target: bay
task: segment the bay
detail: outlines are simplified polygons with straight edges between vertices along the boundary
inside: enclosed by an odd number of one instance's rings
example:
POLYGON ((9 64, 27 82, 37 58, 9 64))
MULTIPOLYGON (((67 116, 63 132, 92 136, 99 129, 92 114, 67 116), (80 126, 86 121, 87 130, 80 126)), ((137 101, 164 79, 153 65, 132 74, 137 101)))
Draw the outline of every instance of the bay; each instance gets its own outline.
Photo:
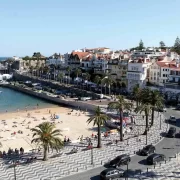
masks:
POLYGON ((27 95, 23 93, 10 89, 11 88, 0 87, 0 112, 6 112, 7 109, 8 113, 10 111, 17 111, 17 109, 21 110, 25 110, 25 107, 29 108, 27 109, 32 109, 37 106, 38 103, 40 109, 41 108, 45 108, 54 106, 55 105, 51 103, 37 98, 32 96, 27 95))

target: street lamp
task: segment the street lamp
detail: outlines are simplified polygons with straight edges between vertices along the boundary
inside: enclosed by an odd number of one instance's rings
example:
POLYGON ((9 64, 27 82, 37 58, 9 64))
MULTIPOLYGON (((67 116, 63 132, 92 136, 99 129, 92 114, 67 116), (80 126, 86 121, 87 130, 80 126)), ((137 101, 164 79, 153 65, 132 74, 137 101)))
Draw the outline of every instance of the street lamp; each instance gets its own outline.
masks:
POLYGON ((91 165, 93 165, 93 143, 91 143, 91 165))
POLYGON ((16 175, 16 166, 18 165, 18 161, 14 161, 13 159, 13 163, 14 173, 14 180, 17 180, 16 175))

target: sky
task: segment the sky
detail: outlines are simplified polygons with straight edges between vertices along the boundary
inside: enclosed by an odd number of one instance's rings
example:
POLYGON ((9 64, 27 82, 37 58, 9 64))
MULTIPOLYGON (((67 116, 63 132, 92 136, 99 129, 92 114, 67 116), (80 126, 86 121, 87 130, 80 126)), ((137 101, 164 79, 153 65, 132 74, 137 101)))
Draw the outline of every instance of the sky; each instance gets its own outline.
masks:
POLYGON ((146 46, 158 46, 160 41, 164 41, 167 46, 172 46, 177 36, 180 36, 180 23, 179 19, 180 15, 180 0, 118 0, 36 0, 0 0, 0 57, 14 56, 18 56, 22 57, 27 55, 32 56, 33 52, 39 52, 48 57, 56 52, 63 54, 78 49, 84 48, 107 47, 113 50, 126 49, 137 46, 141 38, 146 46))

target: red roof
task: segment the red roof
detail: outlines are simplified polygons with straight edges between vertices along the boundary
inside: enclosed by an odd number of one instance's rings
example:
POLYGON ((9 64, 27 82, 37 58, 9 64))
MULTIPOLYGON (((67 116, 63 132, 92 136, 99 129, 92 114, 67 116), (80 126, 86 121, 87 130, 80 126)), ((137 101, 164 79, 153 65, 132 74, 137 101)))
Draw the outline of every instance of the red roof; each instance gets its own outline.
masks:
POLYGON ((174 69, 178 71, 180 70, 180 67, 177 67, 175 62, 174 61, 172 62, 173 61, 169 62, 164 62, 158 61, 156 62, 158 66, 166 68, 174 69))
POLYGON ((87 56, 91 54, 88 52, 72 52, 73 57, 75 55, 76 55, 80 58, 78 59, 82 59, 82 58, 87 56))

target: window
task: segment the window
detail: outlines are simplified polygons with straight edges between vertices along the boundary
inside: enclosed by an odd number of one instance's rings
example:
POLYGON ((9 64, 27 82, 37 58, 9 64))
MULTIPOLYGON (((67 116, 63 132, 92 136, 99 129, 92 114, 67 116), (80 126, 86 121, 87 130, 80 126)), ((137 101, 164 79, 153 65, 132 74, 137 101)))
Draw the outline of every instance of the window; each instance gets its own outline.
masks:
POLYGON ((163 70, 164 72, 164 69, 163 70))
POLYGON ((165 77, 165 74, 163 74, 163 77, 165 77))
POLYGON ((107 175, 108 177, 110 174, 110 172, 108 172, 107 175))
POLYGON ((118 174, 120 172, 116 170, 115 169, 114 174, 118 174))

